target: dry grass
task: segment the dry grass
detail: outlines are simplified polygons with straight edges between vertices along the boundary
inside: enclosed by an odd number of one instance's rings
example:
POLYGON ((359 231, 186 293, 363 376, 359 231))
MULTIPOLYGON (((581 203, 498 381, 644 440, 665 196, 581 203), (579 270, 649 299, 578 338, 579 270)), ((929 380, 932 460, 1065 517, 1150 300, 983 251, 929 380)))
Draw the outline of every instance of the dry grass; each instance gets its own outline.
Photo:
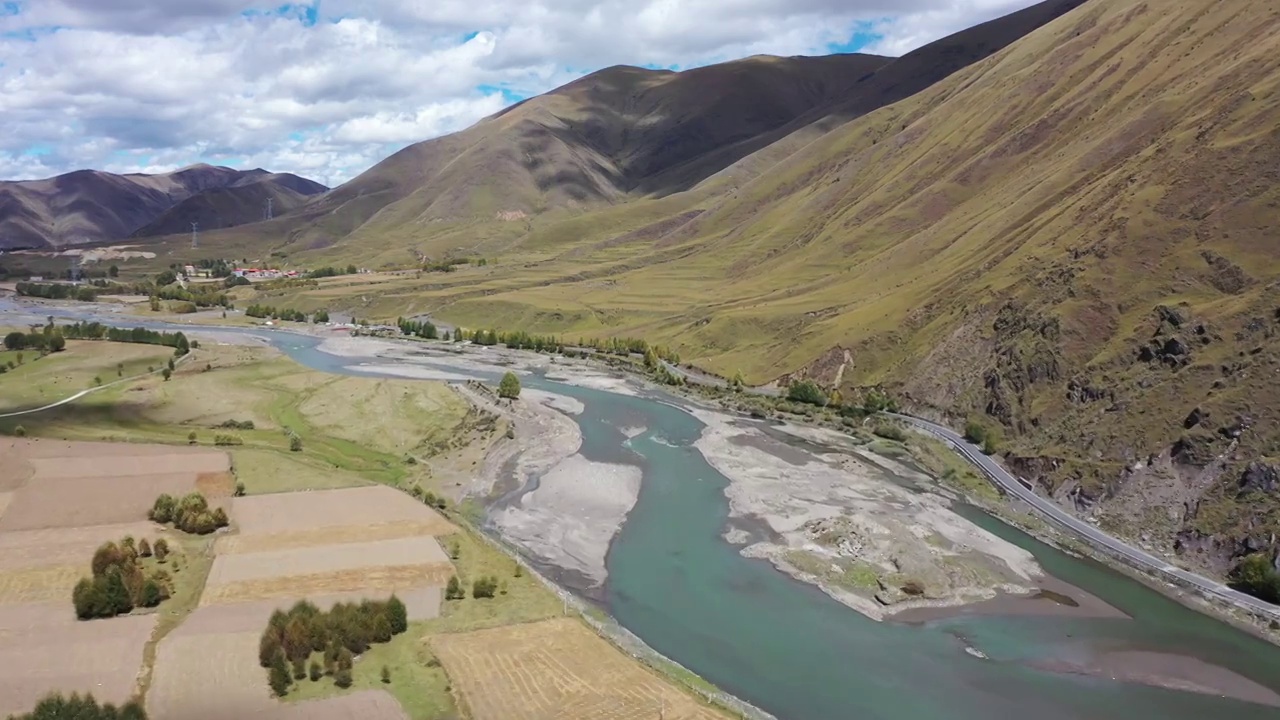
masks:
POLYGON ((217 540, 216 552, 222 556, 243 553, 252 553, 344 544, 370 542, 420 536, 439 536, 454 533, 457 528, 441 517, 437 521, 425 522, 409 520, 381 523, 372 525, 314 529, 268 534, 223 536, 217 540))
POLYGON ((230 450, 234 460, 237 480, 245 484, 247 494, 252 495, 291 493, 302 491, 321 491, 374 485, 373 481, 364 478, 357 472, 337 468, 325 459, 302 454, 286 453, 271 449, 238 448, 230 450))
POLYGON ((0 605, 27 603, 54 602, 65 603, 69 609, 71 592, 77 581, 87 573, 87 562, 83 564, 44 566, 11 570, 0 572, 0 605))
POLYGON ((645 669, 576 620, 558 619, 473 632, 432 636, 429 642, 453 679, 460 703, 475 720, 530 720, 553 717, 569 720, 614 720, 662 717, 673 719, 713 719, 727 716, 694 700, 666 680, 645 669))
POLYGON ((383 486, 366 487, 291 494, 280 494, 235 498, 233 502, 233 512, 241 536, 268 535, 301 531, 309 532, 327 528, 344 528, 398 522, 411 522, 444 528, 447 523, 439 513, 395 489, 383 486))
POLYGON ((274 703, 267 688, 265 674, 256 659, 260 630, 237 633, 224 633, 196 635, 175 633, 161 642, 157 652, 154 675, 147 699, 148 715, 156 720, 220 720, 224 718, 257 717, 257 713, 270 710, 274 703))
POLYGON ((429 564, 448 563, 448 559, 434 538, 427 535, 381 541, 318 546, 220 556, 216 559, 207 583, 210 588, 233 583, 338 572, 383 566, 406 566, 415 563, 429 564))
POLYGON ((151 541, 164 534, 157 526, 149 522, 132 523, 71 528, 51 528, 31 530, 0 532, 0 572, 10 570, 52 565, 68 565, 79 564, 87 571, 89 561, 95 549, 103 543, 109 541, 118 541, 128 535, 139 540, 145 538, 151 541))
POLYGON ((327 595, 351 592, 365 592, 369 597, 385 595, 395 592, 408 592, 416 588, 444 585, 453 574, 453 567, 447 563, 394 566, 380 566, 361 569, 237 582, 207 588, 201 599, 201 606, 275 599, 300 599, 314 595, 327 595))

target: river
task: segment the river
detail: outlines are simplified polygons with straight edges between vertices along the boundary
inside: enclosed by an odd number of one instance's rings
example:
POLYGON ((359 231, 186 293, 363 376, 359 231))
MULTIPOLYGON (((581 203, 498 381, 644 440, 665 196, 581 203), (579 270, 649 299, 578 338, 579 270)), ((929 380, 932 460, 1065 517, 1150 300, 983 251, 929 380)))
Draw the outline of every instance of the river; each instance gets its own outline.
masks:
MULTIPOLYGON (((573 397, 585 404, 585 411, 573 417, 584 433, 581 453, 589 460, 637 465, 644 471, 640 497, 608 553, 604 605, 619 623, 658 651, 732 693, 785 720, 986 720, 1021 715, 1041 720, 1202 720, 1212 716, 1244 720, 1280 718, 1280 709, 1202 693, 1192 693, 1040 669, 1050 662, 1086 663, 1105 653, 1158 652, 1200 659, 1280 692, 1280 649, 1167 598, 1097 563, 1068 556, 974 509, 960 509, 972 521, 1033 553, 1047 572, 1110 603, 1133 619, 1092 619, 1043 616, 957 616, 915 624, 872 621, 813 588, 779 573, 765 561, 745 558, 722 537, 728 517, 727 479, 713 469, 693 446, 703 428, 695 417, 656 397, 625 396, 529 376, 524 385, 573 397), (628 441, 624 427, 649 428, 628 441), (966 652, 966 646, 980 650, 985 659, 966 652)), ((318 338, 280 332, 216 329, 220 332, 247 332, 266 339, 301 364, 321 371, 347 373, 354 360, 321 353, 318 338)), ((92 320, 192 332, 201 329, 99 314, 92 320)), ((85 319, 89 314, 58 307, 52 314, 85 319)), ((0 298, 0 314, 27 310, 0 298)), ((51 311, 39 307, 33 314, 41 318, 51 311)))

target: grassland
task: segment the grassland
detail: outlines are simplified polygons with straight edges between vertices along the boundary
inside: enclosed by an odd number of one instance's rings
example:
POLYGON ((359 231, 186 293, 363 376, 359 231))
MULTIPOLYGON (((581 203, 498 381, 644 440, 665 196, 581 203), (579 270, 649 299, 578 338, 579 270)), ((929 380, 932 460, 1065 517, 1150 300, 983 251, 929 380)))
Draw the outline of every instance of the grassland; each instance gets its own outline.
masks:
MULTIPOLYGON (((208 345, 199 349, 166 381, 156 376, 104 389, 67 406, 32 415, 0 421, 0 430, 10 430, 20 424, 30 435, 80 440, 120 440, 188 444, 193 432, 198 445, 213 446, 220 436, 237 443, 223 446, 232 453, 235 472, 249 494, 359 486, 377 482, 401 487, 415 482, 431 488, 450 459, 449 450, 468 439, 479 417, 444 384, 337 376, 309 371, 265 348, 208 345), (302 451, 290 452, 287 430, 302 438, 302 451), (252 430, 220 427, 229 422, 253 423, 252 430)), ((75 343, 75 377, 92 376, 128 357, 145 371, 145 363, 156 362, 155 347, 109 343, 75 343)), ((60 353, 32 363, 33 367, 49 362, 49 370, 28 376, 29 385, 15 389, 27 397, 55 401, 84 387, 56 394, 53 388, 73 387, 60 353)), ((17 371, 0 376, 1 389, 21 374, 17 371)), ((160 349, 166 359, 171 351, 160 349)))
MULTIPOLYGON (((88 341, 68 341, 64 351, 44 356, 33 350, 22 352, 24 362, 0 376, 0 413, 43 406, 83 390, 124 377, 135 376, 164 365, 173 355, 173 349, 159 346, 88 341)), ((18 351, 0 354, 0 362, 17 361, 18 351)))

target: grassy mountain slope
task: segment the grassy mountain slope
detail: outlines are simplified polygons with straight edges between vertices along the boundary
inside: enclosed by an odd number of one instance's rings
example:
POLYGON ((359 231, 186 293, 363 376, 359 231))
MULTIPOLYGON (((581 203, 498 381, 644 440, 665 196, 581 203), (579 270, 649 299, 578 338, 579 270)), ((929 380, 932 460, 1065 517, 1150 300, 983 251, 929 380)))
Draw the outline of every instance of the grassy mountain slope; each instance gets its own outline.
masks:
POLYGON ((600 71, 487 118, 466 131, 409 146, 276 225, 289 237, 288 253, 319 250, 343 243, 339 251, 368 260, 370 249, 385 262, 405 262, 416 254, 437 255, 475 235, 476 229, 510 240, 520 235, 534 216, 560 217, 650 194, 661 195, 687 188, 752 151, 752 139, 844 96, 849 86, 890 59, 865 55, 839 55, 826 57, 752 58, 679 73, 618 66, 600 71))
MULTIPOLYGON (((206 191, 260 182, 272 183, 292 193, 313 194, 324 187, 293 175, 274 175, 261 170, 243 171, 205 165, 196 165, 170 173, 153 175, 134 174, 120 175, 90 170, 77 171, 52 178, 32 181, 0 182, 0 249, 58 247, 123 239, 154 220, 176 204, 206 191)), ((239 221, 260 219, 260 212, 239 221)))
POLYGON ((306 204, 314 196, 324 192, 326 188, 318 183, 290 174, 274 174, 263 171, 253 171, 229 186, 204 190, 172 206, 156 218, 132 233, 133 237, 147 237, 182 233, 188 231, 192 222, 197 222, 202 231, 234 227, 264 219, 268 199, 272 204, 272 214, 282 214, 306 204))
POLYGON ((856 394, 857 387, 885 385, 918 412, 1003 426, 1013 465, 1117 531, 1181 550, 1188 561, 1221 571, 1243 552, 1273 545, 1280 528, 1280 259, 1273 244, 1280 190, 1280 9, 1201 0, 1093 0, 925 91, 836 127, 739 182, 628 202, 574 217, 552 213, 507 234, 457 231, 458 246, 496 256, 497 263, 456 273, 394 279, 373 293, 332 286, 298 302, 342 303, 375 318, 428 310, 465 325, 604 335, 639 335, 677 347, 683 357, 726 376, 740 369, 755 383, 806 375, 856 394))

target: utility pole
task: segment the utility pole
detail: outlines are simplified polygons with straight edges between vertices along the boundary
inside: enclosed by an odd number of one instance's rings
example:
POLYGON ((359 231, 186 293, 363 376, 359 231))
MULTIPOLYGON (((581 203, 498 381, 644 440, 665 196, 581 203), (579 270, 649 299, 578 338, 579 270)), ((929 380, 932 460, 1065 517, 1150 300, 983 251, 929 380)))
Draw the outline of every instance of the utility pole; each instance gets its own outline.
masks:
POLYGON ((198 222, 191 222, 192 234, 192 249, 198 248, 198 222))
POLYGON ((266 204, 265 219, 270 221, 273 217, 273 198, 268 198, 266 204))

